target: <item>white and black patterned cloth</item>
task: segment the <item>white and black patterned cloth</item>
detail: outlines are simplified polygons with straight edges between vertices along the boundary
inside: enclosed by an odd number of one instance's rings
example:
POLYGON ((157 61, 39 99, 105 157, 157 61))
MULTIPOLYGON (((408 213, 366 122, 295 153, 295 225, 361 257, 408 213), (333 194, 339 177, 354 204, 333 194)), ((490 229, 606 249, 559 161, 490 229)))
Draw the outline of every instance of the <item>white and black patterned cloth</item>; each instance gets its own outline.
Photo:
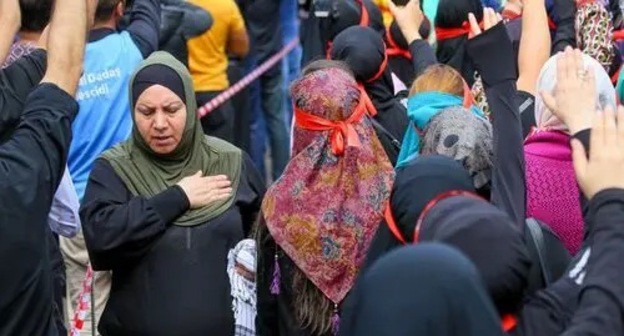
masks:
POLYGON ((232 306, 234 312, 235 322, 235 336, 255 336, 256 300, 256 282, 249 280, 237 272, 236 267, 237 264, 251 274, 256 274, 256 245, 254 240, 250 239, 245 239, 238 243, 235 248, 230 251, 228 255, 228 261, 227 272, 230 279, 231 289, 231 293, 233 301, 232 306))

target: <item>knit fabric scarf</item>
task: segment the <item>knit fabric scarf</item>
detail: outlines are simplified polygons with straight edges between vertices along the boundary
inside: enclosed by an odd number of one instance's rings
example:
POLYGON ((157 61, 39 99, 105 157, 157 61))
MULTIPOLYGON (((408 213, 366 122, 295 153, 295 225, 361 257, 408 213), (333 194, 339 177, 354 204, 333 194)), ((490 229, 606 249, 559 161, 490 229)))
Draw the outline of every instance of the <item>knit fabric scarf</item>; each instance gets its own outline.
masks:
POLYGON ((399 155, 397 167, 402 166, 419 155, 420 149, 421 136, 420 132, 424 130, 432 118, 445 109, 456 106, 459 107, 464 106, 475 115, 481 118, 485 118, 483 113, 475 104, 470 95, 471 100, 450 94, 439 92, 422 92, 411 96, 408 100, 408 116, 411 122, 406 131, 399 155))
POLYGON ((313 130, 301 126, 302 120, 296 120, 293 143, 293 156, 281 178, 267 191, 261 208, 269 231, 274 240, 314 285, 334 304, 340 303, 354 284, 359 268, 365 258, 369 246, 383 216, 384 209, 388 204, 395 173, 367 116, 352 122, 347 122, 358 109, 364 96, 351 76, 341 69, 325 69, 306 75, 292 86, 292 95, 296 109, 305 111, 302 116, 323 118, 325 123, 340 125, 336 129, 323 131, 313 130), (340 141, 344 146, 335 146, 340 141), (342 136, 343 131, 350 136, 342 136))
POLYGON ((569 135, 555 131, 538 131, 528 137, 525 143, 526 179, 527 195, 527 218, 535 218, 547 224, 561 240, 569 252, 574 255, 579 251, 583 238, 584 223, 580 201, 580 194, 573 167, 571 149, 569 143, 569 135))

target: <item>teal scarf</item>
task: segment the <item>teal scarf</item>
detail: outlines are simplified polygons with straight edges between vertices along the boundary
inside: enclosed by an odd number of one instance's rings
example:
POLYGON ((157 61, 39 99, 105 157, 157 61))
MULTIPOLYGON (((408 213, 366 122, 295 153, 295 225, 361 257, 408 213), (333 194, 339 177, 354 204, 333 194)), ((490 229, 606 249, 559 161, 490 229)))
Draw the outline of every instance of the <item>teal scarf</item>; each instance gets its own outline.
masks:
MULTIPOLYGON (((420 136, 417 130, 424 130, 429 123, 431 119, 444 110, 451 107, 463 105, 463 98, 455 95, 439 92, 424 92, 413 95, 409 98, 407 104, 407 113, 411 122, 406 131, 397 162, 397 167, 402 166, 419 155, 420 147, 420 136)), ((483 112, 474 105, 470 107, 470 111, 479 117, 485 118, 483 112)))

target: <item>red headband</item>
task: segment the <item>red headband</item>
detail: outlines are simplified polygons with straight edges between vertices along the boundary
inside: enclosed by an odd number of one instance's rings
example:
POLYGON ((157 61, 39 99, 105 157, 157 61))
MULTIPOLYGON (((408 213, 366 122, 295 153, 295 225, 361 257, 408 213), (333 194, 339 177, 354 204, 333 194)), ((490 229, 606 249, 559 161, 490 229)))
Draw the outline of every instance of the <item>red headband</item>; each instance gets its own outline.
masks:
POLYGON ((367 9, 362 0, 356 0, 356 2, 360 5, 361 9, 360 23, 358 24, 361 26, 369 26, 370 20, 369 14, 367 9))
POLYGON ((392 36, 389 27, 386 27, 386 38, 390 48, 386 48, 386 55, 391 57, 396 56, 400 56, 410 60, 412 60, 412 56, 410 52, 407 50, 400 48, 392 36))
POLYGON ((375 75, 366 81, 368 83, 375 81, 381 77, 384 73, 387 67, 388 59, 388 54, 386 53, 384 53, 384 59, 377 72, 375 75))
MULTIPOLYGON (((470 25, 468 21, 464 21, 461 27, 455 28, 443 28, 437 27, 435 28, 436 38, 439 42, 440 41, 456 38, 465 35, 471 35, 470 25)), ((479 26, 481 27, 484 25, 480 21, 479 26)))
POLYGON ((359 138, 354 128, 353 124, 360 122, 363 116, 369 112, 369 104, 372 105, 366 93, 360 88, 360 100, 351 116, 347 119, 342 121, 332 121, 309 113, 295 106, 294 110, 296 126, 302 129, 313 131, 331 131, 330 138, 333 155, 342 156, 347 146, 359 147, 360 143, 359 138))

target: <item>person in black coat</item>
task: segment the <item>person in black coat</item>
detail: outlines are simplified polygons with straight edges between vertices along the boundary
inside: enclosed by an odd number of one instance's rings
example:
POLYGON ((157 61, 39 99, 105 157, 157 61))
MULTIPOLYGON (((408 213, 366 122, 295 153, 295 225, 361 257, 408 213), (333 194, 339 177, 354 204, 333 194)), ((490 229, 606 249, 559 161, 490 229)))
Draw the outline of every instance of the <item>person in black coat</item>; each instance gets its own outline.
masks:
MULTIPOLYGON (((615 118, 613 110, 608 109, 596 119, 591 141, 592 151, 578 140, 573 140, 575 168, 580 186, 590 200, 587 220, 593 222, 586 240, 587 248, 571 266, 568 274, 552 286, 540 292, 526 304, 513 335, 541 336, 552 335, 572 336, 593 335, 622 335, 624 331, 624 322, 622 318, 624 297, 624 273, 620 267, 624 244, 624 171, 611 168, 624 165, 624 153, 620 150, 624 140, 624 109, 620 108, 619 117, 615 118)), ((404 248, 387 255, 375 263, 364 275, 353 296, 356 303, 345 314, 346 326, 341 335, 402 335, 401 330, 415 330, 408 335, 467 335, 476 325, 462 323, 478 310, 487 314, 479 318, 479 325, 486 328, 479 331, 479 335, 503 335, 501 326, 490 322, 494 316, 489 303, 484 301, 481 286, 469 285, 463 279, 476 277, 470 267, 458 267, 465 259, 449 252, 440 247, 426 246, 404 248), (440 277, 438 283, 423 280, 441 274, 448 275, 450 271, 456 272, 452 284, 443 285, 446 277, 440 277), (399 314, 406 311, 412 312, 408 318, 397 318, 393 320, 384 317, 392 312, 399 314), (449 319, 464 326, 456 329, 432 328, 439 325, 449 325, 449 319), (395 293, 410 297, 410 301, 386 300, 395 293), (405 271, 422 268, 406 266, 417 260, 423 265, 422 273, 405 271), (428 303, 424 313, 412 313, 423 311, 423 299, 430 297, 433 290, 436 294, 428 303), (467 306, 454 305, 456 296, 465 297, 467 306), (423 331, 423 319, 433 326, 423 331), (374 299, 380 292, 386 294, 378 299, 374 299), (438 261, 433 268, 432 261, 438 261), (463 280, 455 283, 456 278, 463 280), (435 309, 428 309, 432 304, 435 309)))
POLYGON ((301 22, 301 34, 302 53, 302 66, 307 66, 310 62, 327 57, 331 44, 336 35, 348 27, 358 25, 370 27, 382 35, 385 29, 381 12, 377 6, 370 0, 320 0, 312 2, 309 16, 301 22))
MULTIPOLYGON (((54 323, 51 265, 48 252, 50 231, 47 220, 53 196, 61 180, 71 136, 71 122, 78 112, 78 106, 74 98, 82 68, 87 26, 87 7, 94 6, 93 2, 77 2, 66 0, 56 0, 54 13, 47 45, 49 66, 40 84, 26 97, 29 83, 36 74, 37 62, 31 63, 38 57, 45 57, 45 52, 39 51, 13 65, 17 69, 31 69, 21 75, 10 70, 1 74, 10 74, 14 91, 4 86, 2 94, 4 103, 0 112, 10 117, 19 116, 21 122, 14 128, 8 125, 11 133, 0 146, 0 227, 0 254, 3 258, 0 268, 0 289, 0 335, 59 335, 54 323), (21 99, 26 99, 23 110, 12 110, 15 106, 11 99, 21 99), (13 97, 6 100, 7 93, 13 97), (22 95, 12 96, 16 92, 22 95)), ((19 18, 19 7, 16 0, 2 2, 0 13, 19 18)), ((15 32, 3 31, 2 36, 13 36, 15 32)), ((93 11, 89 15, 92 19, 93 11)))
POLYGON ((247 235, 259 209, 264 192, 263 182, 247 155, 237 148, 221 140, 203 135, 197 114, 191 78, 187 69, 167 52, 157 52, 145 61, 135 73, 130 84, 132 113, 135 123, 131 139, 103 153, 97 161, 91 174, 81 209, 81 215, 86 244, 94 270, 112 270, 112 286, 110 296, 98 327, 101 335, 234 335, 235 327, 229 281, 226 271, 228 252, 247 235))

